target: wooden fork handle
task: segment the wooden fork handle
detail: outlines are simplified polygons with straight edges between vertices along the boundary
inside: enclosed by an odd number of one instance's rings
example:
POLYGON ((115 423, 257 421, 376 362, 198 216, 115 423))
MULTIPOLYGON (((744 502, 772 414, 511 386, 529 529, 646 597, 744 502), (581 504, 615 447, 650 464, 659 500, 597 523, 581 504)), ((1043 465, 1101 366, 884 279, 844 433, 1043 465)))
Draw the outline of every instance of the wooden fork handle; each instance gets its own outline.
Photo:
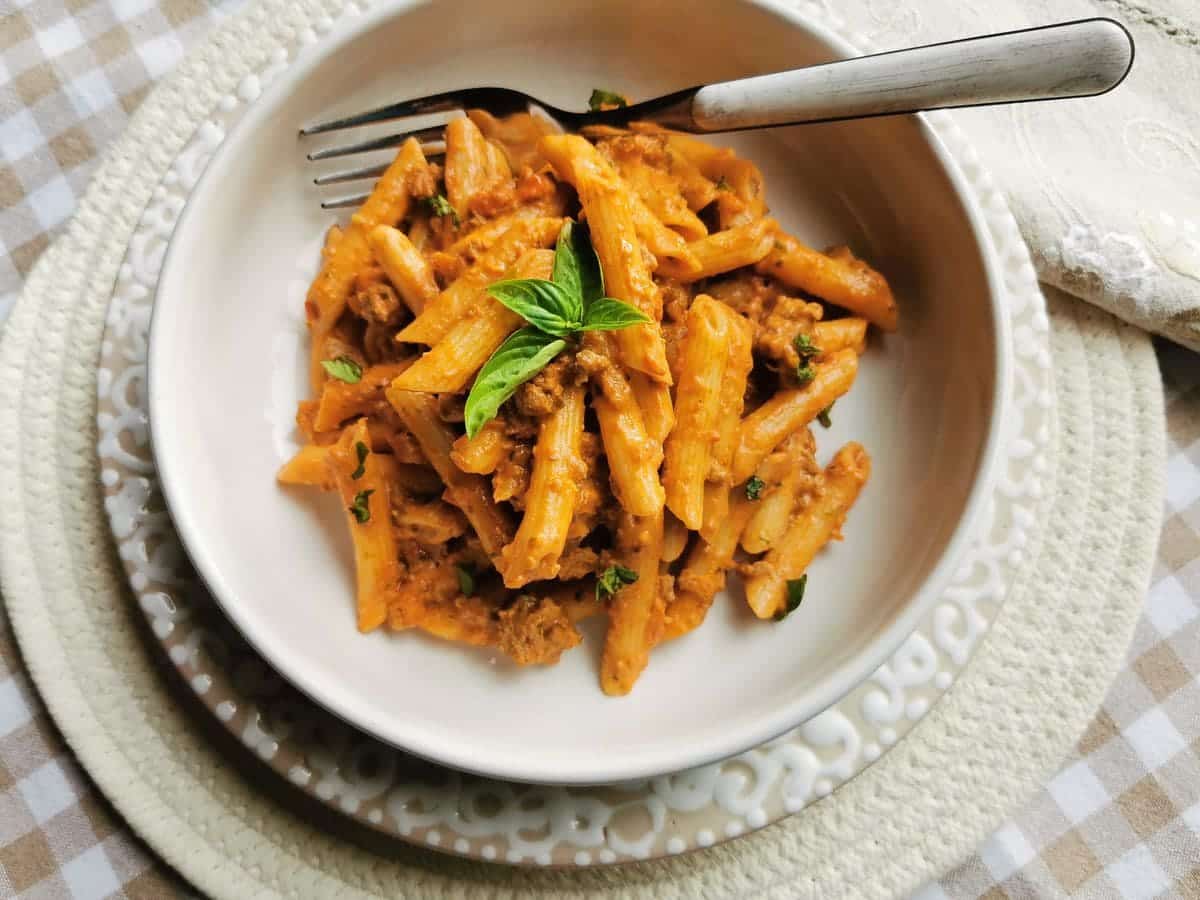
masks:
POLYGON ((696 131, 711 132, 872 116, 945 108, 1087 96, 1106 93, 1122 81, 1132 65, 1134 50, 1132 38, 1122 25, 1108 18, 1094 18, 1043 27, 990 35, 849 59, 806 68, 703 86, 693 96, 690 110, 696 131))

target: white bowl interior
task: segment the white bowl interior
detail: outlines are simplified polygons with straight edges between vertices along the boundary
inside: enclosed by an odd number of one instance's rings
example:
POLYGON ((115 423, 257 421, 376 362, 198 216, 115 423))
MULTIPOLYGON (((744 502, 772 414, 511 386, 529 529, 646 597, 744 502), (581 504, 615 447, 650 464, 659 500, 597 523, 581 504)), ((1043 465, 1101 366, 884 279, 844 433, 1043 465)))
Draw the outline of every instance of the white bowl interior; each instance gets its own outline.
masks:
POLYGON ((822 460, 849 438, 863 441, 875 460, 871 481, 845 527, 846 538, 814 562, 802 608, 781 625, 753 621, 739 599, 718 599, 703 628, 656 651, 631 697, 605 698, 596 684, 601 628, 556 667, 520 670, 495 653, 449 645, 415 633, 359 635, 354 626, 352 557, 335 499, 277 487, 274 472, 293 447, 292 416, 305 391, 302 301, 330 215, 321 211, 310 165, 295 134, 300 124, 385 101, 468 85, 498 84, 524 88, 562 106, 581 106, 594 86, 642 98, 698 83, 813 63, 836 56, 830 46, 783 13, 742 2, 707 5, 701 17, 687 0, 575 2, 463 0, 376 15, 333 54, 324 44, 283 75, 228 138, 183 215, 160 282, 151 349, 151 406, 156 455, 175 521, 202 575, 238 625, 281 672, 329 708, 383 739, 450 765, 519 780, 578 782, 625 779, 696 765, 766 740, 834 701, 891 653, 947 578, 947 549, 961 547, 964 515, 977 506, 1000 394, 1000 321, 978 232, 926 127, 915 119, 885 119, 745 134, 722 139, 762 166, 773 214, 811 245, 847 242, 886 273, 900 298, 901 333, 873 341, 852 394, 837 403, 831 430, 817 432, 822 460))

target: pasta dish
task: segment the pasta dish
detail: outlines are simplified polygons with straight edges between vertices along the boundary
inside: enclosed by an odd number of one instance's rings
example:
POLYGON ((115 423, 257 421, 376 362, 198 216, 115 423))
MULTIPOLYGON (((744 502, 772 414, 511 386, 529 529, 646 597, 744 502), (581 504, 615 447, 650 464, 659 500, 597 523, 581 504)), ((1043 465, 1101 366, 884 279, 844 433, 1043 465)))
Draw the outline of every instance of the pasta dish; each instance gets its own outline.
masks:
POLYGON ((419 629, 443 639, 497 649, 520 665, 553 663, 582 640, 578 622, 593 615, 608 620, 598 679, 605 694, 628 694, 656 646, 698 627, 731 573, 739 575, 752 616, 779 621, 801 604, 811 560, 839 531, 869 475, 869 454, 852 441, 818 465, 815 435, 830 424, 835 402, 852 387, 870 328, 896 330, 897 308, 885 278, 845 247, 816 251, 785 232, 768 213, 762 175, 752 162, 691 136, 642 126, 562 134, 553 123, 525 113, 500 119, 477 110, 446 125, 444 160, 410 138, 345 227, 331 227, 304 307, 311 339, 311 399, 301 402, 296 419, 305 445, 279 472, 279 482, 337 492, 355 548, 357 628, 419 629))

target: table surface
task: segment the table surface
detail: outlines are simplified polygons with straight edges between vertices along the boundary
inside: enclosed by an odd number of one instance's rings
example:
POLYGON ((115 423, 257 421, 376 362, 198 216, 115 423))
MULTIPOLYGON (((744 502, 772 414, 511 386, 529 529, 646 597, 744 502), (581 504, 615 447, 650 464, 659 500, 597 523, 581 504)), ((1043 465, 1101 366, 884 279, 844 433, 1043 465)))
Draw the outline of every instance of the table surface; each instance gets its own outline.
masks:
MULTIPOLYGON (((1200 898, 1200 356, 1161 342, 1157 349, 1166 387, 1168 464, 1163 530, 1149 594, 1124 668, 1090 727, 1055 775, 970 857, 916 895, 920 900, 1051 896, 1200 898)), ((178 63, 192 42, 239 4, 228 0, 0 0, 0 321, 6 316, 32 264, 69 217, 105 147, 122 129, 150 86, 178 63)), ((0 897, 155 898, 192 895, 187 885, 136 838, 75 762, 28 679, 6 619, 0 607, 0 897)))

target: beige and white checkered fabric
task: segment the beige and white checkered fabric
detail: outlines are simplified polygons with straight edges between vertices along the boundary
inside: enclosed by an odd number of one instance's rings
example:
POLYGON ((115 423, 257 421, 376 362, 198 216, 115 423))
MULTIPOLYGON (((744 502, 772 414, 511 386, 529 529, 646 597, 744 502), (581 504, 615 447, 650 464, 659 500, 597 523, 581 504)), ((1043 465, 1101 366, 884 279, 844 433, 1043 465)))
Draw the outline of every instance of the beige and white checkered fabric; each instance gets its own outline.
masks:
MULTIPOLYGON (((1073 896, 1103 898, 1200 897, 1200 357, 1164 344, 1159 353, 1167 386, 1169 441, 1168 497, 1158 563, 1128 663, 1074 754, 1031 801, 957 869, 917 893, 920 900, 1073 896)), ((125 127, 128 117, 154 81, 180 61, 190 42, 237 5, 238 0, 0 0, 0 320, 6 313, 34 261, 68 217, 105 145, 125 127)), ((0 611, 0 898, 166 898, 190 895, 186 886, 131 834, 77 766, 34 692, 0 611)))

